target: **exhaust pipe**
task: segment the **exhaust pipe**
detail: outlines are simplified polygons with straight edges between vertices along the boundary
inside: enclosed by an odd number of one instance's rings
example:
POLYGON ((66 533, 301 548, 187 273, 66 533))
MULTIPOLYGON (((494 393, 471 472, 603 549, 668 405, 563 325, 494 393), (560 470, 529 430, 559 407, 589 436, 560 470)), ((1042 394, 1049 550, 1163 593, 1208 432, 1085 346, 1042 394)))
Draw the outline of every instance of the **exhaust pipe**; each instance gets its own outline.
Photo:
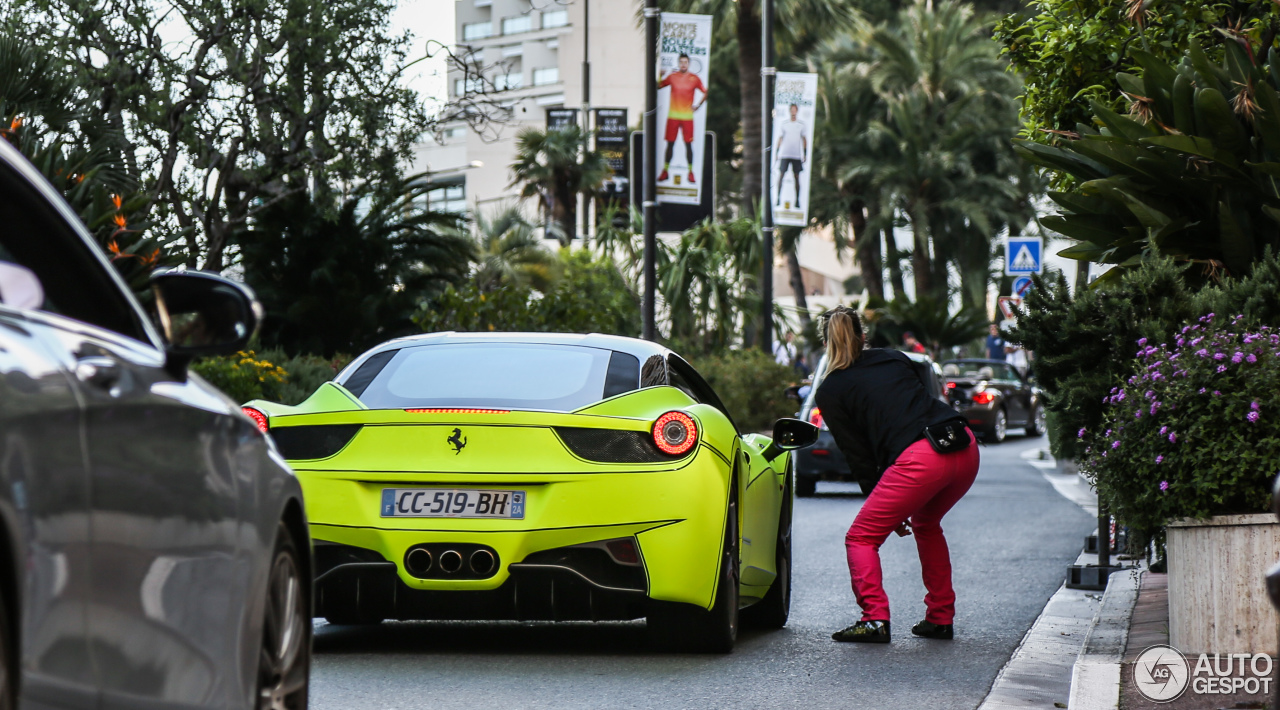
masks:
POLYGON ((495 563, 495 559, 492 553, 487 550, 481 549, 472 553, 469 563, 472 572, 479 575, 488 575, 493 571, 495 563))
POLYGON ((424 548, 417 548, 410 551, 406 558, 406 565, 411 573, 417 576, 425 575, 431 568, 433 561, 433 557, 430 551, 424 548))
POLYGON ((454 550, 448 550, 441 554, 439 563, 441 570, 449 574, 457 573, 462 567, 463 561, 461 554, 454 550))

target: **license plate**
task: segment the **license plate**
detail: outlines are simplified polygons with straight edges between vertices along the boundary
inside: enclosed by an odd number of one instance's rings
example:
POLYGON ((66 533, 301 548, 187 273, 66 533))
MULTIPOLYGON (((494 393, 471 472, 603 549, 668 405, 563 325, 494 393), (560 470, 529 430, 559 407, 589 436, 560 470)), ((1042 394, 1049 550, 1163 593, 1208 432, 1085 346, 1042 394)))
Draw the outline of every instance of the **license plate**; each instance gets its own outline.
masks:
POLYGON ((525 491, 513 490, 446 489, 424 488, 400 489, 384 488, 382 492, 381 517, 473 518, 524 519, 525 491))

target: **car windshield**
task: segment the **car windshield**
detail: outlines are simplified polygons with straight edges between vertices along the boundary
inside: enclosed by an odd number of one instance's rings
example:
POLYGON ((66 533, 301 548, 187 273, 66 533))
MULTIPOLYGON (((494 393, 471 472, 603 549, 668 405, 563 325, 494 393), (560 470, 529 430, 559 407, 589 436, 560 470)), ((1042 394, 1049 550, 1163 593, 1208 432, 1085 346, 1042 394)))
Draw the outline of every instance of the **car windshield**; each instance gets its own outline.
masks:
POLYGON ((406 347, 396 351, 358 395, 365 406, 375 409, 434 407, 473 407, 572 411, 609 397, 639 388, 639 361, 634 356, 605 349, 575 346, 511 343, 458 343, 406 347))

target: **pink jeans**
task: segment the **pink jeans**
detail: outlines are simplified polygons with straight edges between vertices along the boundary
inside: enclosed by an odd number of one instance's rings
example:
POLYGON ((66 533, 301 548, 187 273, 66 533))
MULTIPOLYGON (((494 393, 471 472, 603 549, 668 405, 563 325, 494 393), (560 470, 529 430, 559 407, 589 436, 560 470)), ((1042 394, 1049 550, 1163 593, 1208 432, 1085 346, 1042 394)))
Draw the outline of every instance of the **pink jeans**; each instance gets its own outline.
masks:
POLYGON ((940 523, 941 519, 969 489, 975 480, 979 466, 978 447, 973 443, 963 451, 946 454, 936 453, 927 441, 922 439, 909 446, 885 472, 863 505, 846 536, 847 555, 853 589, 864 620, 890 620, 889 603, 883 588, 879 548, 891 532, 903 521, 909 520, 916 540, 926 592, 926 621, 944 625, 951 624, 954 616, 955 593, 952 587, 949 551, 940 523))

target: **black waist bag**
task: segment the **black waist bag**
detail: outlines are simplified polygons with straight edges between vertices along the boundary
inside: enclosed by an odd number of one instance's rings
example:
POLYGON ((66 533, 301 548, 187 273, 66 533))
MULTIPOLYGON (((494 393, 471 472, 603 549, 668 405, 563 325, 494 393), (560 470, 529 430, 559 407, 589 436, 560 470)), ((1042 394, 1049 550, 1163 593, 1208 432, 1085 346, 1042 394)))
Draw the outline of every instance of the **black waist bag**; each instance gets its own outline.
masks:
POLYGON ((961 451, 969 447, 972 442, 964 422, 953 419, 925 427, 924 431, 925 437, 935 451, 941 454, 946 454, 961 451))

